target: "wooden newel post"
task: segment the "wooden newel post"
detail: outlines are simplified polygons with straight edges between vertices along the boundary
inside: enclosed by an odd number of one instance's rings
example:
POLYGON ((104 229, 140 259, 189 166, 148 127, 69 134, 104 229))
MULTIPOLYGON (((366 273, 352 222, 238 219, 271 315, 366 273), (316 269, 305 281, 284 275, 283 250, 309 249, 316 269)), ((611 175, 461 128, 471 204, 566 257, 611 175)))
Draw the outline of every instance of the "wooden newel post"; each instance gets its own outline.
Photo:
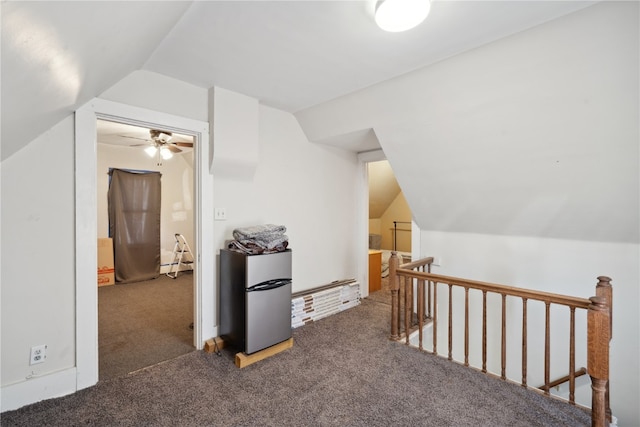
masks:
POLYGON ((389 285, 391 292, 391 332, 390 339, 395 340, 399 340, 399 309, 398 305, 399 293, 399 287, 398 278, 396 274, 396 271, 399 265, 399 262, 396 251, 392 251, 389 261, 389 285))
POLYGON ((605 427, 607 417, 606 410, 606 393, 609 374, 609 353, 610 327, 610 318, 609 309, 606 299, 601 297, 590 297, 591 305, 589 306, 587 319, 588 331, 587 369, 592 381, 592 427, 605 427))
MULTIPOLYGON (((596 286, 596 296, 600 297, 605 299, 609 310, 609 320, 610 330, 609 341, 612 337, 613 309, 613 294, 611 282, 611 278, 604 276, 598 276, 598 283, 596 286)), ((610 424, 612 420, 612 414, 610 406, 610 382, 607 380, 605 396, 606 416, 607 423, 610 424)))

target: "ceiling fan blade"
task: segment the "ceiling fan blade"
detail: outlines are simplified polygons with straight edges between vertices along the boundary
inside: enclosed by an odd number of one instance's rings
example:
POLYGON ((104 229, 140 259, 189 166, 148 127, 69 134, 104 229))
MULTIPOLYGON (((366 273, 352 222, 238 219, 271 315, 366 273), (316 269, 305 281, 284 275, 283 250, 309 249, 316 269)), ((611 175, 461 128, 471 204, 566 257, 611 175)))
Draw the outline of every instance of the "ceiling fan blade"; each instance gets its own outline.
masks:
POLYGON ((182 150, 174 145, 175 144, 167 144, 166 146, 170 151, 174 153, 178 153, 182 152, 182 150))
POLYGON ((174 142, 171 144, 181 147, 193 147, 193 143, 191 142, 174 142))
POLYGON ((123 138, 134 139, 144 141, 151 142, 150 140, 146 138, 142 138, 133 136, 122 135, 118 135, 118 136, 123 138))

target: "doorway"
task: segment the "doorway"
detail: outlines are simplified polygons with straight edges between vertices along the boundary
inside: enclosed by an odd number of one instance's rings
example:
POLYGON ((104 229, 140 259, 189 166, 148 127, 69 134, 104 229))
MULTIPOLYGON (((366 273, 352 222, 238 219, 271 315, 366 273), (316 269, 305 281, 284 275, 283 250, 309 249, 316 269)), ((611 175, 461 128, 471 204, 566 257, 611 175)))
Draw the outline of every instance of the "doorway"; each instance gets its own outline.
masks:
POLYGON ((108 380, 195 350, 193 335, 193 264, 182 265, 181 271, 169 278, 166 273, 177 268, 173 254, 176 244, 175 234, 179 234, 189 241, 193 241, 194 229, 194 205, 193 201, 194 177, 194 142, 192 136, 105 120, 97 120, 97 196, 98 228, 97 237, 102 244, 119 242, 118 250, 111 250, 115 255, 115 274, 98 287, 98 339, 99 381, 108 380), (150 208, 154 204, 142 203, 141 197, 146 196, 153 187, 155 195, 154 215, 140 210, 150 208), (124 208, 124 215, 118 215, 114 208, 125 202, 131 196, 134 207, 124 208), (114 193, 118 183, 122 184, 122 191, 114 193), (140 251, 149 245, 151 251, 140 251), (108 200, 107 193, 116 198, 108 200))
POLYGON ((412 247, 412 228, 413 224, 411 211, 399 185, 390 164, 381 152, 359 157, 366 172, 366 210, 367 214, 368 268, 369 297, 377 301, 390 304, 390 295, 388 278, 389 272, 389 261, 392 251, 397 251, 400 263, 407 262, 411 259, 412 247))
POLYGON ((210 171, 209 123, 100 99, 94 99, 76 111, 75 119, 76 135, 75 155, 76 181, 76 306, 76 391, 94 385, 98 382, 98 313, 97 254, 96 239, 98 224, 96 187, 97 183, 97 120, 101 119, 149 128, 157 128, 192 136, 194 140, 194 189, 193 196, 195 233, 192 248, 194 252, 193 293, 193 344, 196 349, 203 349, 205 340, 215 335, 214 307, 216 303, 214 288, 216 269, 215 263, 208 261, 205 269, 202 260, 215 260, 213 241, 213 224, 208 219, 213 217, 213 178, 210 171))

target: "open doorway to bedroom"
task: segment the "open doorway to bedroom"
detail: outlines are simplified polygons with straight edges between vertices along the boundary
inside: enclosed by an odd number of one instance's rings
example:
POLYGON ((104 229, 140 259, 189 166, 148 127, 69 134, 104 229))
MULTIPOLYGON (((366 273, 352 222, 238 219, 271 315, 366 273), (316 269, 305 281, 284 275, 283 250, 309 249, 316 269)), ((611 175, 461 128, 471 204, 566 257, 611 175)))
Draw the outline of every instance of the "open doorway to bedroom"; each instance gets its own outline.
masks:
POLYGON ((391 252, 395 250, 401 258, 400 262, 408 262, 411 258, 411 237, 412 215, 408 204, 397 181, 391 166, 387 160, 367 162, 369 197, 369 227, 369 293, 370 297, 390 304, 390 295, 388 279, 388 269, 391 252))
POLYGON ((106 274, 99 274, 98 301, 98 345, 99 377, 100 381, 122 376, 134 371, 194 351, 194 291, 193 256, 190 245, 194 242, 194 137, 186 135, 104 120, 97 120, 97 235, 99 244, 98 265, 106 274), (112 258, 114 270, 111 276, 107 263, 112 258), (105 247, 108 261, 101 260, 105 247))

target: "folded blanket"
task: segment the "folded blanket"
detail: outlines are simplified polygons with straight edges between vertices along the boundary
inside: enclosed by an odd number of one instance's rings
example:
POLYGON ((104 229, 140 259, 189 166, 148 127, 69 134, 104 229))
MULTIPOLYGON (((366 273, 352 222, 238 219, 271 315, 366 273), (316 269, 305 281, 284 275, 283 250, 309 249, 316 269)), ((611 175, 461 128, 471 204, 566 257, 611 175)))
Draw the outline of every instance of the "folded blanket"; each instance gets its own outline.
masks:
POLYGON ((282 225, 265 224, 261 225, 239 228, 235 229, 233 232, 233 236, 237 241, 254 240, 268 241, 273 239, 277 239, 286 232, 286 227, 282 225))
POLYGON ((280 252, 285 251, 288 245, 288 241, 284 241, 284 242, 273 247, 269 249, 265 248, 250 241, 246 241, 246 243, 243 243, 236 240, 232 240, 227 243, 228 249, 243 253, 250 255, 266 254, 280 252))
POLYGON ((234 229, 233 233, 234 241, 228 245, 229 248, 249 254, 272 253, 286 250, 288 243, 288 238, 284 233, 287 227, 280 225, 267 224, 234 229))

